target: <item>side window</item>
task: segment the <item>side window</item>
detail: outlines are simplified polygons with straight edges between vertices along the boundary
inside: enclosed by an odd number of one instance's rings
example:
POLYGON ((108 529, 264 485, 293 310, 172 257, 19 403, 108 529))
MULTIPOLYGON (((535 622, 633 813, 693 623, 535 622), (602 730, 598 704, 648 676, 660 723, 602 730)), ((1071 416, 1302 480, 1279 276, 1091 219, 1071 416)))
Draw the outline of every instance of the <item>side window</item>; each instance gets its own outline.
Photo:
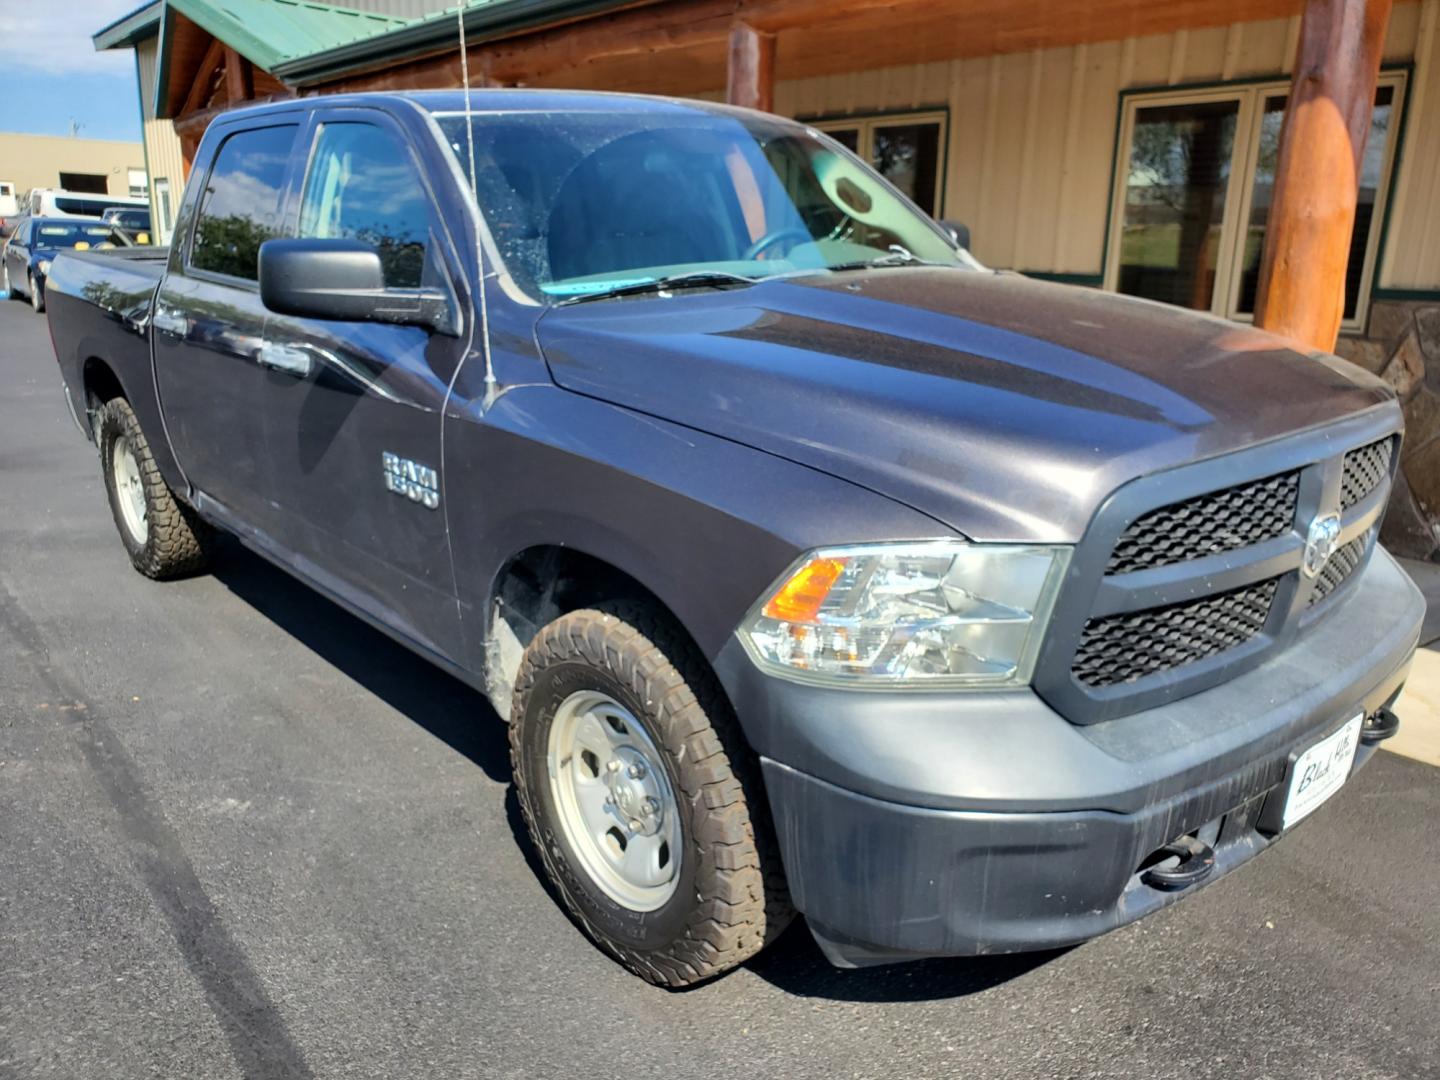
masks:
POLYGON ((381 256, 386 287, 413 288, 421 286, 429 227, 428 201, 405 144, 384 130, 369 123, 345 122, 326 124, 319 134, 305 183, 298 236, 307 238, 354 239, 374 246, 381 256))
POLYGON ((281 195, 296 127, 292 124, 238 132, 227 137, 219 148, 201 199, 190 255, 191 267, 256 281, 259 246, 278 234, 281 195))

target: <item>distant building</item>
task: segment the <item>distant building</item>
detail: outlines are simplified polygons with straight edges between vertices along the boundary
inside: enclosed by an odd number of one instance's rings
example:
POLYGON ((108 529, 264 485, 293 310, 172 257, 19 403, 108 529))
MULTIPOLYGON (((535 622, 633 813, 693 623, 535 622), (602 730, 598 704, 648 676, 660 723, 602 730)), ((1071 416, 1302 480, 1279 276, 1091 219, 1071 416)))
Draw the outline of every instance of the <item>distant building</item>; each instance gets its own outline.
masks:
POLYGON ((15 198, 20 201, 33 188, 57 188, 99 194, 142 197, 148 193, 144 154, 140 143, 6 132, 0 132, 0 199, 15 198))
MULTIPOLYGON (((1345 260, 1322 273, 1306 261, 1276 260, 1285 296, 1314 295, 1319 279, 1344 284, 1338 353, 1391 381, 1403 398, 1409 425, 1385 539, 1394 549, 1421 556, 1440 554, 1440 211, 1440 0, 1204 0, 521 0, 468 0, 461 15, 475 84, 620 90, 731 101, 808 121, 866 158, 926 211, 970 226, 973 253, 990 266, 1171 303, 1243 323, 1255 319, 1266 239, 1324 229, 1292 199, 1279 229, 1271 213, 1304 12, 1321 21, 1311 45, 1362 24, 1375 42, 1367 74, 1340 48, 1310 72, 1328 85, 1367 85, 1380 61, 1362 162, 1324 173, 1337 188, 1354 183, 1359 197, 1345 260)), ((457 86, 462 76, 455 0, 304 0, 157 0, 96 35, 97 48, 137 44, 145 116, 173 119, 180 146, 161 173, 147 119, 152 175, 178 178, 212 118, 236 105, 303 94, 457 86)))

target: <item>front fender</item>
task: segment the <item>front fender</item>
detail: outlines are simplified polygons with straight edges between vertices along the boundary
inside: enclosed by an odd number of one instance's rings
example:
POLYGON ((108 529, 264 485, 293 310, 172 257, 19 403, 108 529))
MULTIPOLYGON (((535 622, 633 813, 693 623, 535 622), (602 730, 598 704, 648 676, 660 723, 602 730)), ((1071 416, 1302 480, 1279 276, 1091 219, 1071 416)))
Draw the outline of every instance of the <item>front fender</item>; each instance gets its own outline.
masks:
POLYGON ((738 444, 548 385, 515 388, 501 396, 483 418, 461 416, 446 420, 445 485, 459 592, 472 646, 478 648, 487 630, 495 577, 516 553, 537 545, 558 545, 582 551, 623 571, 657 595, 712 661, 762 592, 805 550, 823 545, 950 536, 954 532, 926 515, 838 478, 738 444))

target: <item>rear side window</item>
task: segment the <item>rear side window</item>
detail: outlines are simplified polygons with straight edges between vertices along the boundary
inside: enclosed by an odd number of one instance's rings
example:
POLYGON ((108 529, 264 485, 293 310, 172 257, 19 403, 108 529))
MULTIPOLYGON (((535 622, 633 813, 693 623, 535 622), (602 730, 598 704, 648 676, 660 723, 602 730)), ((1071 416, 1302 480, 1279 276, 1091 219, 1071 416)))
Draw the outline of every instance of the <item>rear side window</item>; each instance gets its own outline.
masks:
POLYGON ((299 237, 355 239, 374 246, 380 254, 387 288, 413 288, 421 286, 429 228, 428 201, 405 144, 386 131, 369 123, 346 122, 326 124, 318 137, 305 185, 300 218, 299 237))
POLYGON ((297 126, 293 124, 237 132, 227 137, 219 148, 201 199, 190 255, 191 267, 256 281, 260 244, 278 235, 284 179, 297 126))

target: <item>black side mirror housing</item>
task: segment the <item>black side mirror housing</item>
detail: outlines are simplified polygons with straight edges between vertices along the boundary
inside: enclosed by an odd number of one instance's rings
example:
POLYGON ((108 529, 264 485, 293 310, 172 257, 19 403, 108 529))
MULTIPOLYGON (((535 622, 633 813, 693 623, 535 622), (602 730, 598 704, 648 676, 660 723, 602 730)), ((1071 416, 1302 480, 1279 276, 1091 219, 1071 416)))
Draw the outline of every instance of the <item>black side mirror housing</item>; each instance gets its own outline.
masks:
POLYGON ((941 219, 939 223, 943 229, 947 232, 957 247, 968 251, 971 243, 971 238, 969 226, 955 219, 941 219))
POLYGON ((453 336, 458 333, 451 298, 444 290, 385 288, 382 260, 375 247, 353 239, 304 239, 271 239, 260 246, 258 275, 261 298, 264 306, 275 313, 332 321, 365 321, 417 326, 453 336))

